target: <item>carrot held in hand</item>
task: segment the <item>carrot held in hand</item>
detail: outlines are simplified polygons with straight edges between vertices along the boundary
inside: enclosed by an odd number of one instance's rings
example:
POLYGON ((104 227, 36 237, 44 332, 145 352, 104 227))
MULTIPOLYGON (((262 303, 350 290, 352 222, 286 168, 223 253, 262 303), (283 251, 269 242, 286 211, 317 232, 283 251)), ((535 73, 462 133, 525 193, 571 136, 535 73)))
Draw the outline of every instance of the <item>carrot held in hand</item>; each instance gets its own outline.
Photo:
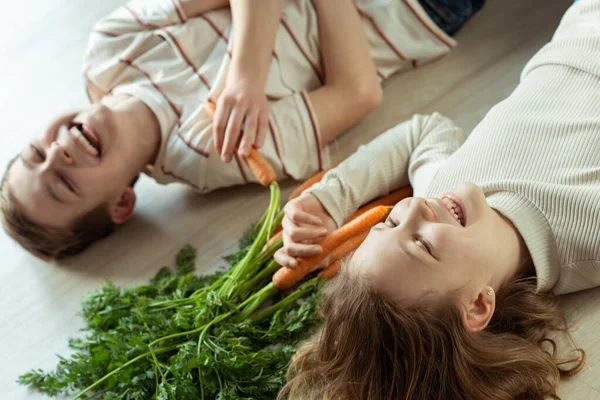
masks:
POLYGON ((338 260, 342 258, 347 254, 355 250, 359 247, 369 234, 369 229, 353 237, 349 240, 343 243, 332 251, 329 256, 329 265, 338 260))
POLYGON ((282 290, 291 288, 316 269, 322 261, 338 247, 355 236, 368 232, 372 227, 383 220, 388 214, 393 207, 389 206, 379 206, 366 212, 358 218, 342 226, 324 238, 319 244, 322 248, 321 254, 301 260, 295 268, 282 267, 273 275, 273 282, 276 287, 282 290))
POLYGON ((322 270, 319 274, 319 276, 325 279, 329 279, 336 275, 340 269, 346 255, 351 252, 356 250, 364 241, 368 235, 369 231, 365 231, 339 246, 331 253, 330 258, 329 265, 322 270))
POLYGON ((288 202, 300 196, 302 192, 310 187, 314 184, 321 181, 321 180, 326 173, 337 166, 340 163, 336 163, 336 164, 332 166, 317 173, 310 178, 305 181, 292 192, 288 197, 288 202))
POLYGON ((405 198, 412 196, 412 187, 406 186, 392 192, 387 195, 380 197, 374 200, 359 208, 353 215, 349 217, 346 223, 351 221, 363 214, 367 211, 373 208, 381 205, 388 206, 395 206, 399 202, 405 198))
POLYGON ((263 249, 263 251, 278 240, 283 237, 283 232, 284 231, 280 230, 274 234, 267 242, 264 246, 263 249))
POLYGON ((269 162, 254 148, 252 148, 249 155, 246 159, 250 168, 259 182, 264 186, 268 186, 272 182, 277 180, 276 174, 269 162))
POLYGON ((326 279, 330 279, 337 275, 341 267, 343 262, 343 258, 340 258, 332 263, 327 267, 322 270, 319 274, 319 277, 326 279))
POLYGON ((216 110, 216 104, 215 104, 211 102, 206 102, 203 104, 203 108, 206 113, 212 118, 210 119, 214 119, 215 114, 216 110))
MULTIPOLYGON (((276 174, 269 162, 254 148, 252 148, 249 155, 245 158, 251 170, 256 178, 263 186, 267 186, 272 182, 277 180, 276 174)), ((212 119, 215 116, 216 106, 213 102, 206 102, 202 105, 204 110, 212 119)))

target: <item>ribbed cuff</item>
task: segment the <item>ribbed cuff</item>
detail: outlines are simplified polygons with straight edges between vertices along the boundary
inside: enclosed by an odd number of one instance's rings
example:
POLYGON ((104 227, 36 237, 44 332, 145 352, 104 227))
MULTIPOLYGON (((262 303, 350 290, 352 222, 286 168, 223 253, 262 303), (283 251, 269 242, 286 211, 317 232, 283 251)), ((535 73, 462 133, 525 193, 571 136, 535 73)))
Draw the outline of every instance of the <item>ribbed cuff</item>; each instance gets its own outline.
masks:
POLYGON ((513 223, 523 238, 533 260, 537 276, 537 291, 550 291, 556 284, 560 277, 560 266, 556 242, 550 226, 546 218, 537 206, 524 197, 514 192, 499 192, 486 196, 487 204, 501 213, 513 223))
POLYGON ((342 209, 340 206, 341 202, 339 200, 343 195, 343 191, 340 184, 335 186, 331 180, 326 187, 321 183, 317 183, 307 190, 307 192, 315 196, 332 217, 338 227, 342 226, 346 218, 342 209), (338 201, 334 200, 338 198, 338 201))

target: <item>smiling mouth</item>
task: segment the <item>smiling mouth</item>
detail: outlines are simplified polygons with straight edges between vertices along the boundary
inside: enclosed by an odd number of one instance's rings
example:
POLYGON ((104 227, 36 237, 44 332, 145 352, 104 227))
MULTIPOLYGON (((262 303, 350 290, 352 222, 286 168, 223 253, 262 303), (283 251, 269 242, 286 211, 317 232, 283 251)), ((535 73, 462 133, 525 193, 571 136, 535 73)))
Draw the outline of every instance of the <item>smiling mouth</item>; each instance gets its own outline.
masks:
POLYGON ((456 221, 460 223, 461 226, 466 227, 466 212, 460 200, 453 195, 449 194, 445 194, 441 199, 443 204, 450 214, 456 221))
POLYGON ((85 149, 87 153, 95 157, 101 158, 102 153, 102 149, 101 142, 98 136, 91 130, 89 126, 81 123, 73 122, 69 128, 69 132, 71 132, 77 142, 85 149))

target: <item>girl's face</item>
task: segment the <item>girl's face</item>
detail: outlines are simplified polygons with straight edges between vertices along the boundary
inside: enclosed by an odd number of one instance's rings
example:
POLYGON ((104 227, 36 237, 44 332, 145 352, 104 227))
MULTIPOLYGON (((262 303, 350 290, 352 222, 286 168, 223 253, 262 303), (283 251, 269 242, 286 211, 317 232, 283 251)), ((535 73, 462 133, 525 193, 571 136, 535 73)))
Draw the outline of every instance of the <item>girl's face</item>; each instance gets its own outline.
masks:
POLYGON ((385 222, 376 225, 354 255, 349 267, 364 275, 378 287, 402 303, 413 304, 426 297, 433 296, 437 298, 454 293, 468 298, 478 292, 482 286, 488 284, 491 273, 508 261, 507 253, 502 245, 503 237, 495 228, 502 217, 488 206, 482 190, 476 185, 465 183, 453 188, 439 199, 406 198, 396 205, 385 222))

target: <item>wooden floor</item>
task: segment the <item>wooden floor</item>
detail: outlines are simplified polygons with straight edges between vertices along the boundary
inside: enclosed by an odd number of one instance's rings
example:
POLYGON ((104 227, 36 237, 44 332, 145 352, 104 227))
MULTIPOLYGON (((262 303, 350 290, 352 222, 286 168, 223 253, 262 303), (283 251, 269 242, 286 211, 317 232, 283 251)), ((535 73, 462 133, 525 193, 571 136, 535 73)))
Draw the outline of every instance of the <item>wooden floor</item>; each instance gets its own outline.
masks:
MULTIPOLYGON (((258 187, 226 190, 200 197, 180 186, 160 187, 146 178, 139 185, 139 205, 135 219, 112 237, 61 267, 45 264, 28 255, 1 233, 0 250, 3 260, 0 270, 0 354, 0 399, 39 399, 43 397, 16 385, 15 378, 32 367, 52 368, 56 362, 56 354, 67 354, 67 337, 77 334, 81 323, 76 315, 80 298, 107 278, 125 286, 144 282, 162 266, 171 264, 175 253, 187 242, 199 248, 198 271, 206 271, 222 265, 220 257, 233 249, 240 233, 259 217, 267 204, 268 192, 258 187)), ((408 118, 414 113, 440 112, 456 120, 468 133, 493 105, 507 96, 517 84, 520 71, 526 62, 550 37, 571 0, 526 0, 518 1, 488 0, 488 5, 456 36, 460 44, 453 53, 435 63, 396 77, 386 83, 384 104, 358 126, 333 144, 335 157, 342 158, 386 128, 408 118)), ((88 33, 95 21, 121 4, 123 0, 30 0, 6 4, 0 44, 0 114, 4 129, 0 137, 0 161, 4 166, 42 126, 57 113, 87 104, 79 68, 88 33)), ((561 392, 564 399, 600 399, 600 290, 593 290, 566 297, 564 301, 576 322, 574 336, 575 342, 587 351, 588 365, 583 373, 563 385, 561 392)), ((293 187, 293 183, 283 184, 285 195, 293 187)))

